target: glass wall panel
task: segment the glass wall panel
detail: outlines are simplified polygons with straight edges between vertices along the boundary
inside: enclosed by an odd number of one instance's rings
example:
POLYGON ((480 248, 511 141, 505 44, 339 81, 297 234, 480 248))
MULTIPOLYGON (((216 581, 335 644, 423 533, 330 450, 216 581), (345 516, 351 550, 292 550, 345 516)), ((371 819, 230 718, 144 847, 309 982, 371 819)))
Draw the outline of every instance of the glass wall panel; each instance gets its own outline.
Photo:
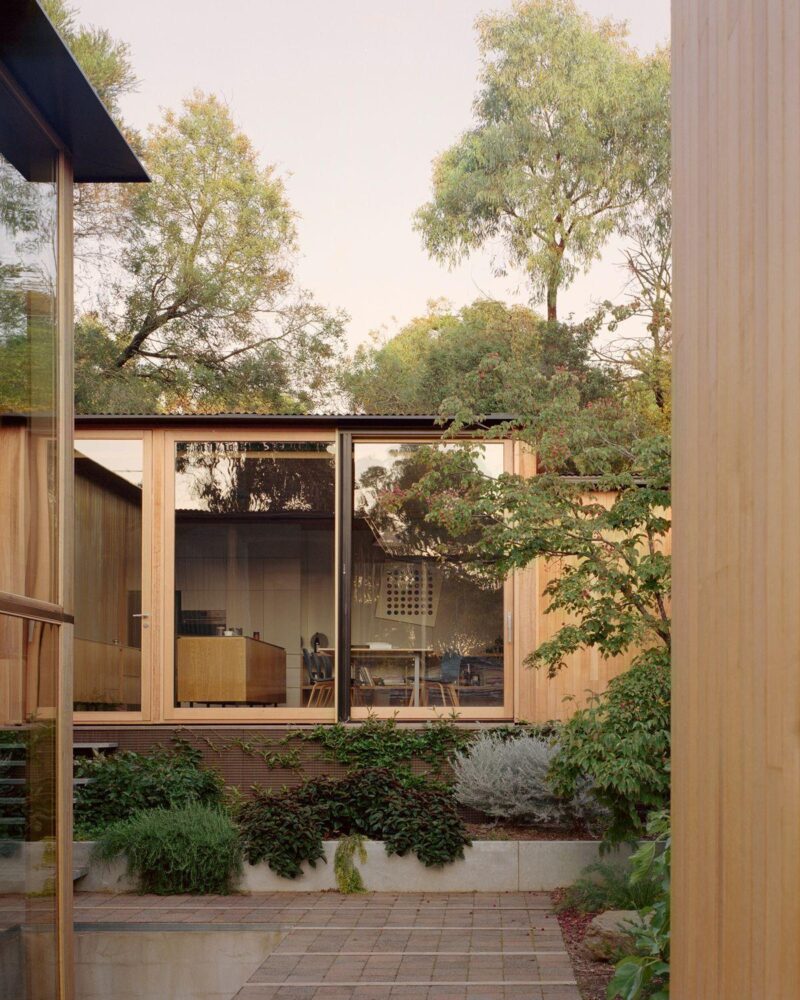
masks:
POLYGON ((0 591, 52 602, 57 600, 57 550, 55 545, 57 518, 55 409, 56 405, 56 243, 57 207, 54 160, 51 171, 42 166, 46 179, 29 182, 0 155, 0 471, 0 522, 3 539, 0 548, 0 591))
POLYGON ((181 707, 244 707, 285 706, 332 707, 334 703, 334 599, 335 467, 333 443, 296 441, 186 441, 176 445, 175 490, 175 705, 181 707))
MULTIPOLYGON (((414 497, 411 488, 432 468, 449 445, 362 442, 354 444, 354 484, 351 629, 351 696, 353 705, 395 708, 437 706, 452 709, 503 706, 504 692, 503 588, 487 578, 470 555, 469 544, 450 536, 444 529, 427 521, 425 504, 414 497)), ((472 454, 484 475, 497 477, 503 472, 503 444, 491 442, 472 454)))
POLYGON ((42 690, 42 677, 52 682, 56 676, 58 627, 0 614, 0 997, 19 1000, 31 997, 56 997, 55 725, 53 710, 41 707, 41 703, 51 703, 53 694, 42 690))
POLYGON ((143 441, 127 439, 81 439, 75 442, 75 561, 74 706, 76 711, 139 711, 141 707, 142 653, 142 628, 149 624, 142 616, 142 541, 143 441))

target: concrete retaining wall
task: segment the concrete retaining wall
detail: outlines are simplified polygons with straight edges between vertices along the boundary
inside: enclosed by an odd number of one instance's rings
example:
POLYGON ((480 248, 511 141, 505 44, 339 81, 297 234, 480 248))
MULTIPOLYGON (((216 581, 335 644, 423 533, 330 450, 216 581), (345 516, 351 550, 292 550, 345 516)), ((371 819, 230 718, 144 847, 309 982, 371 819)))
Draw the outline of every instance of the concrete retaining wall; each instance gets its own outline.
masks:
MULTIPOLYGON (((579 876, 583 868, 599 859, 599 843, 590 841, 476 841, 465 852, 465 858, 440 868, 427 868, 413 856, 399 857, 387 855, 382 842, 366 841, 367 862, 358 866, 368 891, 406 892, 545 891, 569 885, 579 876)), ((337 841, 326 841, 324 845, 327 863, 318 862, 315 868, 305 865, 303 875, 297 879, 285 879, 272 872, 266 864, 246 865, 239 887, 244 892, 307 891, 336 890, 333 861, 337 841)), ((89 861, 87 874, 76 882, 77 891, 110 892, 129 892, 135 890, 135 884, 127 877, 124 860, 109 865, 89 861)), ((630 849, 623 847, 610 855, 610 860, 627 858, 630 849)), ((76 844, 82 854, 76 860, 84 863, 90 847, 76 844)))

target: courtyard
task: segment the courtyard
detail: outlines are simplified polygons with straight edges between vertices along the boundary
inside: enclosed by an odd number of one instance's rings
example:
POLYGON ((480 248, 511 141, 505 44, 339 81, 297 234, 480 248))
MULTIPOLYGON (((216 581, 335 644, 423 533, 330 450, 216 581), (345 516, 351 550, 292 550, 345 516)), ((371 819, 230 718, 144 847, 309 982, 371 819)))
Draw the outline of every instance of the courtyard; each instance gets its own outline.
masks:
MULTIPOLYGON (((578 1000, 579 993, 548 893, 536 893, 368 894, 348 897, 333 893, 278 893, 205 897, 78 893, 74 904, 79 941, 98 931, 157 932, 251 930, 277 931, 281 940, 261 961, 254 953, 237 964, 241 981, 230 989, 229 1000, 486 1000, 578 1000)), ((96 996, 90 984, 102 967, 94 952, 91 969, 83 966, 79 946, 77 979, 83 997, 96 996)), ((116 997, 124 997, 124 983, 117 979, 116 997)), ((224 961, 214 961, 215 969, 224 971, 224 961)), ((115 955, 121 962, 125 950, 116 948, 115 955)), ((139 970, 136 977, 147 979, 147 970, 139 970)), ((206 995, 188 991, 186 997, 206 995)), ((187 983, 187 991, 201 988, 187 983)))

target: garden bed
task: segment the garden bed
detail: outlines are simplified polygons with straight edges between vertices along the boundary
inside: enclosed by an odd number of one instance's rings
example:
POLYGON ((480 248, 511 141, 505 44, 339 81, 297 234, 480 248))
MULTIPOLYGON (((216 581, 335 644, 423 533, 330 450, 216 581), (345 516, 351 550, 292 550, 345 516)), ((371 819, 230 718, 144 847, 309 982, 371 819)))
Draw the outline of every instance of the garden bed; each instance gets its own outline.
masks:
POLYGON ((552 897, 563 938, 578 984, 582 1000, 607 1000, 607 987, 614 973, 614 966, 608 962, 601 962, 594 959, 586 950, 583 943, 588 927, 596 914, 592 912, 583 912, 575 908, 559 909, 565 893, 559 888, 552 893, 552 897))
MULTIPOLYGON (((600 858, 599 842, 582 840, 549 840, 527 841, 476 840, 466 849, 464 858, 439 868, 425 867, 413 855, 388 856, 381 841, 365 841, 367 862, 357 864, 367 891, 402 892, 548 891, 572 883, 585 867, 600 858)), ((278 876, 264 863, 246 866, 236 889, 245 892, 282 892, 336 890, 333 859, 338 841, 324 841, 325 860, 312 867, 304 863, 302 875, 294 880, 278 876)), ((88 872, 75 883, 78 891, 107 892, 135 892, 135 881, 127 877, 124 859, 103 863, 90 859, 91 841, 75 844, 75 863, 88 872)), ((620 848, 618 858, 627 857, 628 848, 620 848)))
POLYGON ((553 829, 524 825, 494 823, 489 821, 475 822, 466 821, 465 826, 471 840, 509 841, 596 841, 597 837, 585 830, 579 829, 566 830, 562 829, 553 829))

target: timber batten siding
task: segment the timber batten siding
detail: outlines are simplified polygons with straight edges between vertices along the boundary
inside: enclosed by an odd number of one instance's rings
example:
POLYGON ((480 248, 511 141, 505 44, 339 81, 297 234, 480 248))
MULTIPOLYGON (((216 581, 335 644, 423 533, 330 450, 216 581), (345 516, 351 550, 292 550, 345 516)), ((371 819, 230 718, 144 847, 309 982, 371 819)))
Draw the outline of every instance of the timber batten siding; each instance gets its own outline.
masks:
POLYGON ((800 4, 795 0, 673 0, 674 374, 674 520, 673 877, 671 994, 680 1000, 787 1000, 800 996, 800 521, 797 502, 800 495, 800 335, 800 4))

